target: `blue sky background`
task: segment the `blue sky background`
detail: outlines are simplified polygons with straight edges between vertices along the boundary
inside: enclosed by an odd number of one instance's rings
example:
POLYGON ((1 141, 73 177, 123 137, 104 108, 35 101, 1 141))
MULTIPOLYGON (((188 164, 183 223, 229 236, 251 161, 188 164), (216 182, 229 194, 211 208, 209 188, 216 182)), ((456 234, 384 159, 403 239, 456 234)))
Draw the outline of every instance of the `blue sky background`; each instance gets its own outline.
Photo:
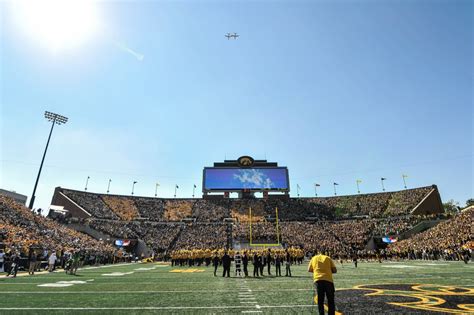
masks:
POLYGON ((49 110, 69 117, 69 123, 55 129, 37 193, 36 207, 48 207, 55 186, 83 189, 89 175, 89 191, 105 192, 110 178, 112 193, 129 194, 134 180, 136 195, 154 196, 155 182, 160 182, 159 196, 172 197, 175 184, 179 184, 178 197, 191 197, 193 184, 201 185, 202 168, 214 162, 246 155, 259 159, 266 158, 289 168, 292 195, 296 195, 296 184, 301 185, 301 196, 314 196, 314 183, 320 183, 319 196, 333 195, 332 183, 337 181, 339 194, 356 194, 356 179, 362 179, 361 192, 381 191, 380 177, 384 176, 387 190, 403 189, 402 173, 408 174, 408 187, 438 184, 443 200, 454 199, 463 203, 473 195, 473 1, 132 1, 104 1, 99 4, 102 27, 98 34, 79 47, 55 54, 24 34, 15 24, 8 2, 0 2, 0 59, 1 149, 0 187, 31 195, 50 125, 43 117, 43 111, 49 110), (117 41, 146 56, 141 61, 116 46, 117 41), (239 32, 239 40, 225 40, 226 32, 239 32))

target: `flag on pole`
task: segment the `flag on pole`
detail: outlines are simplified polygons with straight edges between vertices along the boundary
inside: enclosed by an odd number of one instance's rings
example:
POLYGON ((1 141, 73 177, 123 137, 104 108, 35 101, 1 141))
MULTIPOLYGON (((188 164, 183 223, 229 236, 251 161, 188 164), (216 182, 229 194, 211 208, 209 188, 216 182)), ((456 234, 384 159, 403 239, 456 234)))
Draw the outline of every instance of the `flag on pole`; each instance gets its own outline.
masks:
POLYGON ((335 186, 340 184, 337 183, 335 182, 332 184, 335 185, 335 186))
POLYGON ((383 177, 381 179, 382 181, 388 179, 383 177))
POLYGON ((356 180, 357 183, 361 183, 363 181, 359 179, 356 180))
POLYGON ((315 183, 316 188, 317 187, 320 187, 320 184, 315 183))
POLYGON ((156 186, 160 186, 160 184, 158 183, 156 183, 156 186))
POLYGON ((298 183, 297 185, 297 189, 300 189, 300 187, 298 183))
POLYGON ((194 188, 198 188, 197 187, 194 183, 194 188))
POLYGON ((175 189, 179 189, 179 186, 178 185, 174 186, 177 188, 175 189))

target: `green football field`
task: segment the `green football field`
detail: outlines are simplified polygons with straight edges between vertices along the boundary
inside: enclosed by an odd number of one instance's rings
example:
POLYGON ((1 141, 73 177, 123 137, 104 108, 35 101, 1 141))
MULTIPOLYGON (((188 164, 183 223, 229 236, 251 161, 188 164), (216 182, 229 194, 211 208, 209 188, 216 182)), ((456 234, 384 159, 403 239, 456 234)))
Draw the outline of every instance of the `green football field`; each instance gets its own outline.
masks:
MULTIPOLYGON (((13 278, 0 278, 0 314, 69 314, 76 313, 99 314, 293 314, 308 314, 317 312, 312 303, 312 281, 306 265, 292 266, 293 277, 282 277, 266 276, 262 278, 223 278, 219 267, 220 276, 214 278, 212 267, 177 267, 151 263, 147 264, 129 264, 79 269, 77 277, 60 272, 13 278)), ((336 288, 336 306, 340 314, 439 314, 443 313, 464 314, 474 314, 474 264, 467 265, 462 262, 444 262, 418 261, 410 262, 359 263, 357 270, 352 264, 337 265, 338 273, 334 276, 336 288)))

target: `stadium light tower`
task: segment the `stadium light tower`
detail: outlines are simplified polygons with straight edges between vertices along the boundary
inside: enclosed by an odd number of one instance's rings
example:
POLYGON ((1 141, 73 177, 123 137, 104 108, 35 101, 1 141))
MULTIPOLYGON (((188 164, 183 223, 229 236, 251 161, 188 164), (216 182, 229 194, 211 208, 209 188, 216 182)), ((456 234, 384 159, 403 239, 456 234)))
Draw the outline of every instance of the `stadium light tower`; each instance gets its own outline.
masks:
POLYGON ((43 165, 49 144, 50 140, 55 124, 62 125, 60 124, 65 124, 68 120, 68 118, 64 116, 54 113, 46 111, 45 111, 44 115, 47 120, 51 122, 52 122, 52 124, 46 145, 40 166, 34 187, 30 201, 29 206, 30 209, 33 209, 33 207, 35 199, 35 194, 41 173, 43 165))

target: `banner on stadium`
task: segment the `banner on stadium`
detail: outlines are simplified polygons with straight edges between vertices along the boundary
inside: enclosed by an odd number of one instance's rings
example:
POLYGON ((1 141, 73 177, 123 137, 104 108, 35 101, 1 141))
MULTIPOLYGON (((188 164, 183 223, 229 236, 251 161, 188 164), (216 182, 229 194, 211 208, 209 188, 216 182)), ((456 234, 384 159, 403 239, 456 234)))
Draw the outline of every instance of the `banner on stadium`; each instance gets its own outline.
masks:
POLYGON ((118 239, 115 241, 115 245, 121 247, 129 246, 130 244, 130 240, 122 240, 118 239))
POLYGON ((385 243, 389 243, 389 244, 397 242, 397 239, 393 237, 386 236, 382 238, 382 241, 385 243))

